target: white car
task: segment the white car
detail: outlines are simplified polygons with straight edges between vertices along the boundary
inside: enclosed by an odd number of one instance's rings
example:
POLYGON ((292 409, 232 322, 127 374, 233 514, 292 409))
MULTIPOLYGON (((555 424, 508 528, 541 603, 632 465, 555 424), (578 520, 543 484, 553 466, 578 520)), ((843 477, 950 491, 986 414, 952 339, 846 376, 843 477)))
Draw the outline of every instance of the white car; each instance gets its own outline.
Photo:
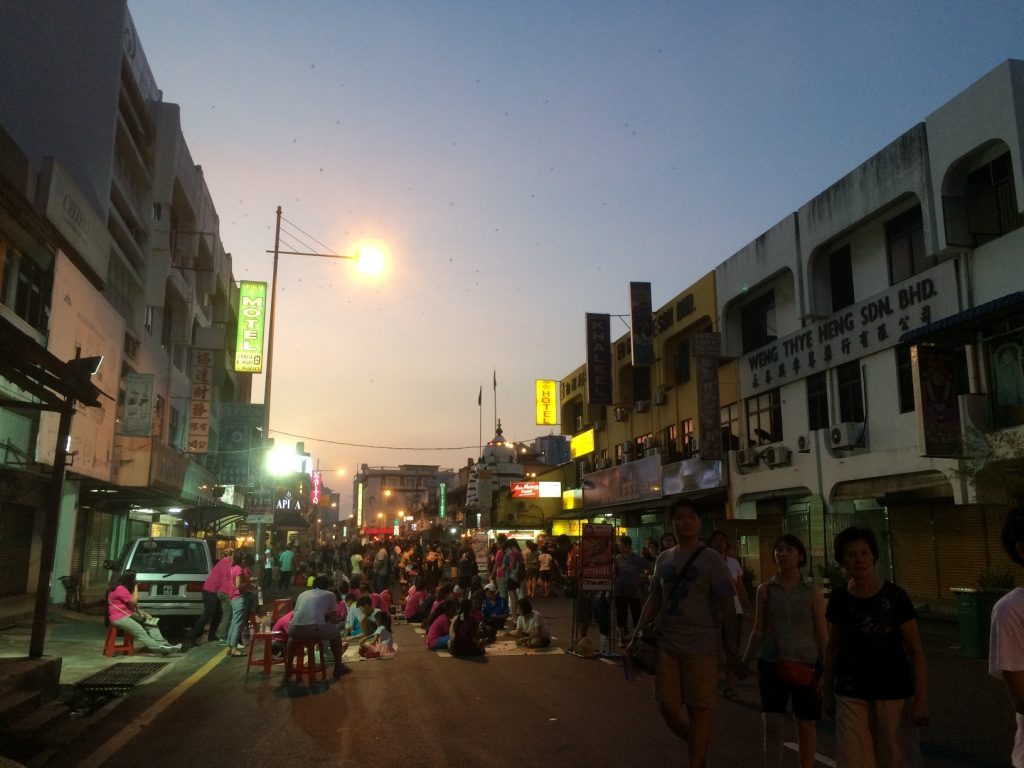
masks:
POLYGON ((126 546, 118 560, 105 562, 103 566, 112 572, 109 585, 112 589, 126 570, 134 570, 139 591, 139 607, 159 618, 195 618, 203 613, 202 586, 208 576, 213 563, 209 546, 204 539, 176 537, 147 537, 132 540, 126 546))

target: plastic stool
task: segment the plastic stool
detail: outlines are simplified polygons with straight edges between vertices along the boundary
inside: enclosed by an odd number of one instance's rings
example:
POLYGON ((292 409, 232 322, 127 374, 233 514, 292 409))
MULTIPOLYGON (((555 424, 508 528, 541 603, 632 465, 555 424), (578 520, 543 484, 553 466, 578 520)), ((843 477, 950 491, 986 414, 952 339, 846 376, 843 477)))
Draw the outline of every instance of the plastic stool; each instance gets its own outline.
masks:
POLYGON ((283 640, 287 645, 287 637, 285 632, 270 632, 254 631, 250 643, 246 673, 247 675, 252 666, 262 666, 264 674, 270 675, 272 665, 286 663, 285 657, 274 659, 272 652, 272 644, 274 640, 283 640), (262 658, 254 659, 254 652, 257 642, 263 640, 262 658))
POLYGON ((103 655, 107 657, 111 657, 118 653, 130 656, 134 656, 134 636, 127 632, 113 625, 109 625, 104 648, 103 655), (124 641, 118 645, 117 640, 119 633, 124 641))
POLYGON ((279 618, 283 616, 292 610, 292 601, 288 598, 284 598, 282 599, 275 599, 272 606, 271 615, 271 625, 275 624, 279 618))
POLYGON ((287 683, 293 674, 297 682, 301 682, 304 673, 309 684, 317 682, 318 675, 325 682, 327 678, 325 654, 322 642, 318 640, 292 642, 289 638, 285 653, 285 682, 287 683), (316 654, 319 650, 319 664, 316 663, 316 654))

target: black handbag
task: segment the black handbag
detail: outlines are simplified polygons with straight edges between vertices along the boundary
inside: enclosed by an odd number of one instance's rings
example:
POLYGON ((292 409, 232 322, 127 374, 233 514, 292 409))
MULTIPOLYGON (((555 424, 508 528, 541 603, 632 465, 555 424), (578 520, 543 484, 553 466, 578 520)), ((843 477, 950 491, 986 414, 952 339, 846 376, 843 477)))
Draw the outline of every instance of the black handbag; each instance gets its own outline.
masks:
MULTIPOLYGON (((637 632, 635 637, 627 652, 633 665, 645 673, 653 675, 655 671, 655 660, 660 631, 661 614, 664 609, 664 601, 657 617, 648 626, 637 632)), ((706 547, 701 544, 690 556, 683 567, 675 577, 664 600, 670 599, 681 580, 696 559, 706 547)))

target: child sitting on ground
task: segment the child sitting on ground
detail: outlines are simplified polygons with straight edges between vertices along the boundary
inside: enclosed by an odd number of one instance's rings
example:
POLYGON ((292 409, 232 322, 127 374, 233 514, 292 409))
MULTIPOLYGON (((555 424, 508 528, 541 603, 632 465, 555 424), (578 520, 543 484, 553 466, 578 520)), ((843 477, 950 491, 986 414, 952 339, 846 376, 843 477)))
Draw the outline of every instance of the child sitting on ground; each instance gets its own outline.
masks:
POLYGON ((359 651, 360 656, 364 658, 379 658, 383 659, 392 658, 396 653, 391 625, 391 618, 389 614, 381 610, 375 610, 372 615, 372 620, 378 625, 372 635, 368 635, 360 644, 359 651))
POLYGON ((534 610, 528 598, 519 599, 519 615, 514 633, 518 638, 516 644, 536 648, 550 646, 551 642, 550 630, 540 613, 534 610))

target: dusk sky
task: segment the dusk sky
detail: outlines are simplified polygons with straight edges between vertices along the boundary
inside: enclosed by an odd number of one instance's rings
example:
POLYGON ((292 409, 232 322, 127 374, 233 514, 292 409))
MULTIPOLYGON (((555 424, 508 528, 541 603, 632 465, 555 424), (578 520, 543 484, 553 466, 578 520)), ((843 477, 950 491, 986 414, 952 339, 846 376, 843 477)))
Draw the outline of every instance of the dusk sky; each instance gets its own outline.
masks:
MULTIPOLYGON (((275 211, 340 254, 365 237, 386 243, 394 263, 386 280, 367 284, 348 261, 281 256, 271 429, 281 443, 300 437, 324 469, 421 463, 457 468, 476 455, 480 435, 477 390, 483 386, 483 441, 493 436, 493 371, 497 378, 497 411, 507 438, 528 441, 553 429, 534 425, 533 383, 536 378, 561 379, 584 361, 584 313, 628 314, 628 282, 652 281, 655 309, 1003 61, 1024 56, 1024 2, 410 2, 129 0, 139 36, 165 100, 180 104, 184 135, 210 186, 236 279, 271 280, 275 211)), ((613 336, 626 332, 625 321, 613 318, 613 336)), ((263 379, 254 384, 254 401, 262 401, 263 379)))

